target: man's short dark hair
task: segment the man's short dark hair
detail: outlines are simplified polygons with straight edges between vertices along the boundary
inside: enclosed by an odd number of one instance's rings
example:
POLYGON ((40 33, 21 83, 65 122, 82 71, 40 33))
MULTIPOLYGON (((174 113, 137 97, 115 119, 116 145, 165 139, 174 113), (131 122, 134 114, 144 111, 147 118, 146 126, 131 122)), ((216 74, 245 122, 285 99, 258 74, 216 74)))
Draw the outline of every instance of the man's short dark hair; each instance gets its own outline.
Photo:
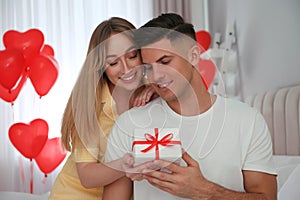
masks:
POLYGON ((192 24, 188 23, 185 22, 183 18, 179 15, 174 13, 165 13, 151 20, 137 30, 136 29, 134 38, 138 46, 141 47, 151 44, 160 40, 165 37, 172 41, 179 37, 179 36, 183 34, 191 38, 195 41, 196 41, 196 36, 194 28, 192 24))

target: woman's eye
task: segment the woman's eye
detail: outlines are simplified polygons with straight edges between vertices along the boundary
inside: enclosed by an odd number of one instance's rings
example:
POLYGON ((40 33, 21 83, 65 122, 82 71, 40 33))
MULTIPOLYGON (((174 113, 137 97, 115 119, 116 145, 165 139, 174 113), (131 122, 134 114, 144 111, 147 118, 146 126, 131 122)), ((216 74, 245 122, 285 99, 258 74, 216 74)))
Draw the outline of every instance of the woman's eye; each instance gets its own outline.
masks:
POLYGON ((118 62, 116 61, 114 62, 107 63, 110 65, 108 66, 113 66, 117 65, 118 62))

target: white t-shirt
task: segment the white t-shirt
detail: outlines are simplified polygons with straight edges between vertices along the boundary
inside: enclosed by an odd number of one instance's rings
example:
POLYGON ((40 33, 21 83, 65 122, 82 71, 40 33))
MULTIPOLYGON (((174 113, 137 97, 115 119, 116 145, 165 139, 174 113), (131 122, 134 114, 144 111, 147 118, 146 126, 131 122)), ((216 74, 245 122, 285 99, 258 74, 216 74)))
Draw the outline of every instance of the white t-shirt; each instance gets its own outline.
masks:
MULTIPOLYGON (((200 115, 194 116, 182 116, 174 112, 163 99, 159 98, 142 107, 134 108, 122 114, 117 120, 111 131, 107 144, 106 161, 110 161, 120 158, 126 153, 131 153, 134 129, 140 128, 179 128, 180 138, 183 149, 189 153, 199 163, 201 171, 206 179, 224 187, 236 191, 244 191, 242 170, 247 170, 258 171, 276 175, 276 173, 272 158, 272 146, 271 139, 267 125, 264 119, 260 113, 246 104, 235 100, 217 96, 216 101, 210 109, 200 115)), ((147 181, 141 181, 139 182, 134 182, 134 198, 138 200, 143 199, 160 199, 165 200, 170 199, 181 199, 181 198, 173 196, 150 185, 147 181)))

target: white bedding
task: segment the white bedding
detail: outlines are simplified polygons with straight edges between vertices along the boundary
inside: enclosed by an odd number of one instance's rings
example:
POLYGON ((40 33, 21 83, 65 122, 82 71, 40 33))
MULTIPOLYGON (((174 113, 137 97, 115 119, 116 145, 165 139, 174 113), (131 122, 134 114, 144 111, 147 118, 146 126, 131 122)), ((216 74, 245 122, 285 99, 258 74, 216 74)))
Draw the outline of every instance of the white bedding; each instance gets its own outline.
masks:
POLYGON ((278 200, 299 200, 300 198, 300 156, 274 156, 274 160, 275 164, 278 174, 277 180, 278 182, 278 200))
MULTIPOLYGON (((278 200, 300 200, 300 156, 274 156, 274 161, 278 174, 277 178, 278 184, 278 200)), ((47 200, 50 194, 48 193, 41 195, 24 193, 14 192, 0 192, 0 200, 47 200)))
POLYGON ((50 193, 46 193, 42 195, 32 194, 27 193, 13 192, 0 192, 0 200, 48 200, 49 194, 50 193))

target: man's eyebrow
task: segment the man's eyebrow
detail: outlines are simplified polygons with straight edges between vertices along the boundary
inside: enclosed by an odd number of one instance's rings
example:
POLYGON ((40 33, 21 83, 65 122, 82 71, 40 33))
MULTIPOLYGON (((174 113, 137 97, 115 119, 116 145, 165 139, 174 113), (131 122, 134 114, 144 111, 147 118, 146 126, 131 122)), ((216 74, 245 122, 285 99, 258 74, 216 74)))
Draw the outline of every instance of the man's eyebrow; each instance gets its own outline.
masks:
POLYGON ((164 55, 157 60, 154 62, 161 62, 163 59, 171 57, 170 55, 164 55))
MULTIPOLYGON (((163 55, 163 56, 159 58, 159 59, 154 62, 158 63, 161 62, 163 59, 172 57, 174 56, 168 55, 163 55)), ((149 63, 143 62, 143 64, 151 64, 149 63)))

